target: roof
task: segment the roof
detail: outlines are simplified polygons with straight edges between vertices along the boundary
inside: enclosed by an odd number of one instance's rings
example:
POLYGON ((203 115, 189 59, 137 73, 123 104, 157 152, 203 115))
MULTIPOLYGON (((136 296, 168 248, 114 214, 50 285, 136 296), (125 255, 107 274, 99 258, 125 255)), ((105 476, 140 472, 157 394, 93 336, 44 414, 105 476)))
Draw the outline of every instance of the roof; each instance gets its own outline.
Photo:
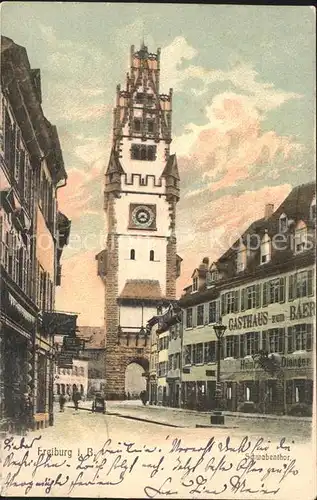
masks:
POLYGON ((171 154, 168 159, 162 174, 162 177, 170 176, 174 177, 178 180, 180 180, 177 162, 177 159, 176 154, 171 154))
POLYGON ((111 151, 111 153, 107 169, 106 173, 107 175, 115 173, 124 174, 124 171, 114 147, 113 147, 111 151))
POLYGON ((85 340, 85 349, 101 349, 105 348, 105 327, 83 326, 79 326, 77 335, 80 339, 85 340))
POLYGON ((158 300, 162 299, 162 294, 159 282, 158 280, 127 280, 123 289, 120 295, 120 298, 129 299, 137 299, 158 300))

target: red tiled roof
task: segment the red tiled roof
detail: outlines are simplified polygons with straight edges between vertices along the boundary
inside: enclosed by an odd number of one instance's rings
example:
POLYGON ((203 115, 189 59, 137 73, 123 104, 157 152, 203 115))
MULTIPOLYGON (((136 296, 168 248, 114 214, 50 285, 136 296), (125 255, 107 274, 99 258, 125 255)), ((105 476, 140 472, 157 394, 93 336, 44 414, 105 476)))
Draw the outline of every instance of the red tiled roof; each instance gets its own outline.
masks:
POLYGON ((85 344, 85 349, 100 349, 105 348, 105 331, 104 327, 83 326, 79 326, 77 336, 82 339, 86 341, 85 344))
POLYGON ((141 299, 158 300, 162 299, 162 294, 160 286, 159 281, 155 280, 127 280, 123 289, 120 295, 120 298, 131 299, 141 299))

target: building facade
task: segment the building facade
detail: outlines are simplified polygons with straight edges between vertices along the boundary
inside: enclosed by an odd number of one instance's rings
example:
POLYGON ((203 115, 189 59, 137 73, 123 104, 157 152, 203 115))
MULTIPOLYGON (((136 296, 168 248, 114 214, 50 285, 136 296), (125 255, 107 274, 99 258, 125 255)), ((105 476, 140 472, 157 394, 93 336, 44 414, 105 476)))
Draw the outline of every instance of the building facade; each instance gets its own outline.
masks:
POLYGON ((182 393, 187 406, 212 408, 216 384, 216 339, 213 326, 221 318, 227 328, 222 342, 221 359, 222 405, 226 410, 270 413, 311 414, 313 394, 313 351, 315 335, 315 289, 316 275, 315 252, 316 202, 314 183, 295 187, 276 212, 270 204, 265 207, 265 216, 252 224, 237 242, 221 257, 206 270, 205 277, 194 274, 192 283, 180 300, 184 313, 182 393), (278 362, 276 371, 270 374, 262 370, 257 357, 260 351, 273 354, 278 362))
POLYGON ((106 388, 105 369, 106 358, 105 355, 105 341, 104 328, 102 327, 80 326, 82 327, 78 327, 78 338, 85 340, 85 347, 84 354, 86 359, 88 359, 88 380, 87 397, 90 398, 97 392, 105 392, 106 388))
POLYGON ((107 247, 96 256, 99 276, 103 279, 105 287, 106 382, 107 381, 107 398, 124 398, 125 370, 129 363, 136 362, 148 373, 149 369, 150 343, 145 326, 149 318, 158 313, 158 308, 176 297, 177 262, 175 226, 176 222, 176 205, 179 198, 179 178, 176 155, 170 155, 172 103, 172 90, 167 94, 160 93, 160 49, 154 55, 143 45, 138 51, 131 47, 130 67, 124 91, 118 85, 113 127, 113 145, 105 179, 105 207, 107 226, 107 247))
POLYGON ((18 429, 22 427, 42 427, 53 423, 53 394, 54 352, 53 336, 45 332, 42 324, 43 314, 53 310, 59 260, 70 229, 70 223, 65 216, 61 225, 57 209, 56 193, 59 186, 66 183, 66 174, 56 129, 43 115, 40 70, 31 68, 25 48, 15 44, 12 40, 2 36, 1 43, 1 158, 1 287, 2 292, 1 311, 1 384, 0 391, 1 419, 4 429, 18 429))
POLYGON ((65 395, 68 400, 70 401, 74 392, 79 391, 83 400, 87 399, 88 391, 88 360, 78 358, 74 358, 72 368, 62 368, 55 365, 54 386, 54 398, 57 402, 60 395, 65 395))

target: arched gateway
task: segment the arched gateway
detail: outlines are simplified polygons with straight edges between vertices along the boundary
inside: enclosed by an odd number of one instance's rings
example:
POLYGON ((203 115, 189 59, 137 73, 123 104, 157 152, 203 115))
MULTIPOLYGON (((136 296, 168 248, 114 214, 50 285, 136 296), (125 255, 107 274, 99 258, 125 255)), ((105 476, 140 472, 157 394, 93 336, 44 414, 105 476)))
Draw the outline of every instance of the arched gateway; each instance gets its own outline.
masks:
POLYGON ((131 65, 124 91, 117 85, 117 98, 114 113, 113 140, 110 158, 105 177, 104 204, 107 228, 106 248, 97 255, 99 276, 103 279, 105 287, 106 375, 106 398, 111 399, 124 398, 125 386, 125 371, 130 359, 137 358, 149 361, 150 343, 145 327, 148 320, 158 313, 158 308, 175 299, 180 260, 176 253, 175 220, 177 203, 179 199, 179 178, 176 155, 170 155, 172 100, 172 89, 166 94, 159 94, 160 50, 154 55, 143 44, 138 52, 131 46, 131 65))
POLYGON ((141 391, 146 390, 148 391, 148 379, 147 375, 149 368, 149 363, 147 359, 143 358, 134 358, 129 360, 125 370, 125 397, 128 399, 134 399, 139 398, 141 391))

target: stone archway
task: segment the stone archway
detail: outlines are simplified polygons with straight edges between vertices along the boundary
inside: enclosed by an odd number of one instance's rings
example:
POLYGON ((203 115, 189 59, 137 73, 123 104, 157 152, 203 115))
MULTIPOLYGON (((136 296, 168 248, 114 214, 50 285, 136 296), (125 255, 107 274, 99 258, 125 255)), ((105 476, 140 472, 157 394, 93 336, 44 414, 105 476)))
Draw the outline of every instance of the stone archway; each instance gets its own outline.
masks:
POLYGON ((125 399, 139 399, 140 392, 144 390, 148 390, 147 383, 147 376, 144 376, 147 374, 149 367, 149 362, 144 358, 133 358, 128 361, 125 371, 125 399))

